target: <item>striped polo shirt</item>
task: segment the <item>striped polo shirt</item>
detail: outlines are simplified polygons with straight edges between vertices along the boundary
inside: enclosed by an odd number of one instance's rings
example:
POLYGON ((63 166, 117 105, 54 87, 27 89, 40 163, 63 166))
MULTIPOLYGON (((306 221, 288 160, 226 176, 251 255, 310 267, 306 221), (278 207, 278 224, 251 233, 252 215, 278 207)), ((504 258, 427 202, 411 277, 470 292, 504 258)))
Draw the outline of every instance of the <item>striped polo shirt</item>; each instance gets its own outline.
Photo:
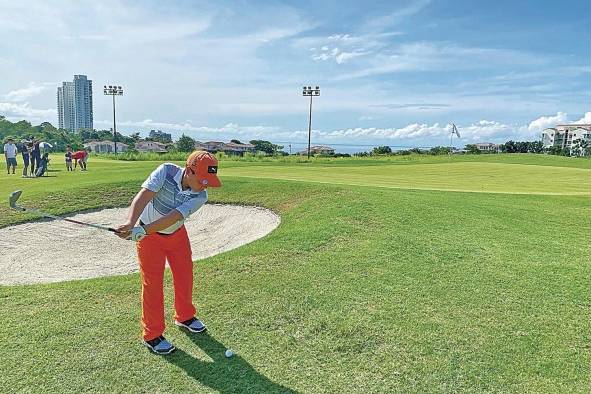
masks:
POLYGON ((141 187, 157 193, 145 207, 140 217, 141 221, 146 224, 150 224, 171 212, 174 209, 181 213, 183 218, 169 227, 158 232, 165 234, 171 234, 182 226, 187 218, 205 204, 208 198, 207 191, 194 192, 190 189, 183 191, 181 185, 183 173, 183 168, 171 163, 166 163, 161 165, 155 170, 151 174, 142 185, 141 187))

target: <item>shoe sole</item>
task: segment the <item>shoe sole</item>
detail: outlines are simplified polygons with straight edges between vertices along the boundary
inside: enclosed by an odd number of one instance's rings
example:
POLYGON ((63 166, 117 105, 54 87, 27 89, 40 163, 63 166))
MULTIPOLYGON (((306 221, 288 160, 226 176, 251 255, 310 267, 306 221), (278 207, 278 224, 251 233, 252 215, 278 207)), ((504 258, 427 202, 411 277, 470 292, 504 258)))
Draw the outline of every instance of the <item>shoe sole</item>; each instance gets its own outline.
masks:
POLYGON ((152 353, 160 355, 166 355, 170 354, 176 350, 176 347, 172 346, 169 350, 165 351, 157 351, 151 346, 145 342, 142 343, 152 352, 152 353))
POLYGON ((193 333, 201 333, 206 331, 208 327, 204 326, 202 330, 197 330, 193 329, 186 325, 184 325, 181 323, 177 321, 174 321, 174 324, 179 327, 184 328, 193 333))

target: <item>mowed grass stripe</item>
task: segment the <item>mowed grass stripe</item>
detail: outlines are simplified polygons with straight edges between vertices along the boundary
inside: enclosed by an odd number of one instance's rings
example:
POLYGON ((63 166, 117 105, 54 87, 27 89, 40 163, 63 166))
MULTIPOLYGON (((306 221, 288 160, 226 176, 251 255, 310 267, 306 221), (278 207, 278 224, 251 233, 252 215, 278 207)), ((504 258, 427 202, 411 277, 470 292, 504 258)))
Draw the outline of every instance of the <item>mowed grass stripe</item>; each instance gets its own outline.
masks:
POLYGON ((257 178, 266 178, 331 184, 426 190, 436 190, 466 192, 522 194, 559 195, 591 195, 591 170, 587 169, 561 167, 496 163, 463 162, 461 163, 451 163, 408 165, 402 166, 394 165, 351 167, 344 168, 329 166, 254 166, 232 167, 224 170, 224 175, 257 178))

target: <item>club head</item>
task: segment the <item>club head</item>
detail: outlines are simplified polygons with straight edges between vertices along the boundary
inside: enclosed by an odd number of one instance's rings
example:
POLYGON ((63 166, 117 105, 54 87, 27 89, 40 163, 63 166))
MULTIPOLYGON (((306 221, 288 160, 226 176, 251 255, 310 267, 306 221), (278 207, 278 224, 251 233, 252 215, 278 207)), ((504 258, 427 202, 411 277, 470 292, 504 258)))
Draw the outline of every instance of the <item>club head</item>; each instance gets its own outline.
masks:
POLYGON ((22 192, 21 190, 17 190, 17 191, 12 192, 9 197, 9 204, 10 208, 15 209, 19 209, 19 208, 16 204, 16 202, 19 198, 21 196, 22 192))

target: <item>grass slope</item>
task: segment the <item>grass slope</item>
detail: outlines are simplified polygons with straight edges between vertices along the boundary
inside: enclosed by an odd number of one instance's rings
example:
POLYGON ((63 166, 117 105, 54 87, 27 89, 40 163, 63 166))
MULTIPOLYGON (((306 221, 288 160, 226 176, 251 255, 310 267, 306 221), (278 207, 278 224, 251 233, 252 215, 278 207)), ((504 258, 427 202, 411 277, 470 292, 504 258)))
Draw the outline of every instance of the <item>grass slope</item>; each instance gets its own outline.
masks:
MULTIPOLYGON (((139 285, 138 274, 46 285, 0 287, 0 334, 8 348, 0 365, 0 390, 66 392, 344 392, 588 392, 591 386, 591 334, 588 316, 591 311, 591 268, 588 258, 589 210, 587 197, 446 192, 309 183, 310 173, 299 168, 326 167, 327 163, 299 164, 265 163, 260 170, 275 173, 274 166, 301 178, 301 182, 224 175, 224 188, 210 193, 216 202, 259 204, 276 210, 283 217, 281 226, 264 239, 227 253, 196 262, 196 303, 200 314, 210 327, 210 335, 190 337, 169 324, 167 336, 181 349, 170 358, 152 356, 139 345, 139 285), (227 361, 222 355, 226 346, 235 349, 239 356, 227 361)), ((0 194, 22 186, 28 203, 59 213, 127 203, 154 163, 95 162, 89 173, 55 173, 58 178, 24 180, 0 177, 0 194)), ((371 168, 343 162, 330 163, 329 180, 342 181, 345 172, 361 176, 371 168)), ((0 226, 24 220, 21 214, 9 213, 3 206, 0 226)), ((238 161, 219 173, 226 174, 252 167, 238 161)), ((167 322, 171 321, 172 296, 167 272, 167 322)), ((533 182, 527 191, 538 192, 541 188, 533 182)), ((381 185, 389 186, 390 178, 386 175, 381 185)), ((416 182, 427 182, 418 172, 416 182)))

